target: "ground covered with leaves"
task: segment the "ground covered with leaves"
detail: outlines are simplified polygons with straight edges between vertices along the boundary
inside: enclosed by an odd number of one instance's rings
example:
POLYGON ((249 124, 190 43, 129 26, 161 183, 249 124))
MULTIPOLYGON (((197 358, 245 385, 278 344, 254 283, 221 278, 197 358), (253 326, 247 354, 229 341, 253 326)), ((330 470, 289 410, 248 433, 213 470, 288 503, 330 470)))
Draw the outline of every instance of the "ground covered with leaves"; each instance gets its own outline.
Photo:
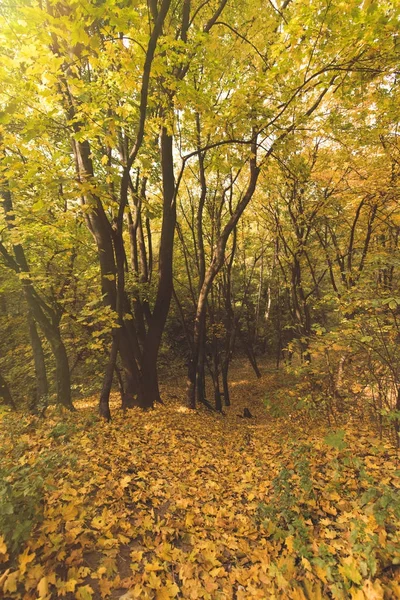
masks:
POLYGON ((185 409, 182 382, 171 380, 163 387, 166 404, 146 413, 136 410, 120 413, 116 397, 113 422, 105 424, 95 416, 95 398, 78 401, 75 414, 62 415, 50 410, 46 419, 3 414, 1 423, 0 508, 0 596, 9 599, 59 598, 83 600, 107 598, 167 600, 171 598, 238 599, 394 599, 400 597, 400 476, 395 447, 376 438, 366 424, 352 423, 332 430, 294 414, 285 418, 267 410, 262 400, 282 384, 272 372, 255 382, 244 366, 235 369, 232 385, 233 406, 223 415, 185 409), (253 419, 239 418, 246 406, 252 411, 253 419))

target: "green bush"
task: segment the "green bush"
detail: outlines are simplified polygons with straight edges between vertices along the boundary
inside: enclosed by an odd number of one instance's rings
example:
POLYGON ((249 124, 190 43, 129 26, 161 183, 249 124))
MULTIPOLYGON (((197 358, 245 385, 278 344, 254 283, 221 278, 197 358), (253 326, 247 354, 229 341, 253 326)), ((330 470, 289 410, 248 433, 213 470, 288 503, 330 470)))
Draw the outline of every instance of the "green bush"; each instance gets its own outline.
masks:
POLYGON ((29 537, 34 527, 42 521, 44 512, 44 501, 45 493, 49 486, 47 482, 51 475, 72 463, 75 458, 61 455, 59 451, 53 450, 42 451, 34 462, 28 464, 25 459, 28 448, 26 442, 20 441, 13 448, 12 456, 7 456, 0 468, 0 535, 4 536, 12 560, 17 555, 22 545, 29 537))
POLYGON ((21 544, 27 540, 33 527, 43 518, 43 503, 44 481, 41 475, 34 472, 31 466, 25 465, 18 465, 10 469, 0 468, 0 531, 3 536, 12 555, 17 552, 21 544))
POLYGON ((336 449, 336 455, 326 461, 325 455, 310 445, 293 443, 289 462, 279 472, 273 480, 268 502, 258 504, 257 520, 260 527, 265 529, 268 536, 283 542, 290 537, 297 560, 307 559, 311 564, 324 569, 328 582, 344 592, 354 583, 358 584, 364 579, 372 578, 400 563, 397 531, 394 524, 400 519, 400 497, 397 489, 389 483, 380 481, 377 473, 369 474, 363 458, 354 455, 344 439, 345 431, 331 431, 324 439, 326 446, 336 449), (324 528, 327 522, 337 538, 341 540, 342 547, 340 551, 329 549, 329 538, 326 544, 313 545, 314 529, 324 528), (333 498, 335 513, 325 511, 333 498), (354 573, 346 562, 349 556, 354 560, 354 573), (337 523, 332 518, 332 513, 340 517, 337 523), (367 516, 373 517, 371 525, 367 516))

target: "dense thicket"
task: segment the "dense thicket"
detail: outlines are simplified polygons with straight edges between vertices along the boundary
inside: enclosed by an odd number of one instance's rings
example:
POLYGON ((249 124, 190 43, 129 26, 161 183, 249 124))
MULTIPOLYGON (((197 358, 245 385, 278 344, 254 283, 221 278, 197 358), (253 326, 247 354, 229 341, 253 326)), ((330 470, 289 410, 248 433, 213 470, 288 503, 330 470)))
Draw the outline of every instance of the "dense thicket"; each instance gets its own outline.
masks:
POLYGON ((109 396, 113 384, 120 389, 123 406, 149 407, 160 400, 156 365, 177 362, 188 367, 188 406, 204 403, 219 410, 229 403, 229 364, 234 353, 246 356, 259 377, 258 356, 268 356, 279 366, 284 359, 304 374, 302 401, 324 409, 329 416, 360 399, 374 411, 380 424, 387 417, 397 429, 400 409, 399 174, 399 7, 388 1, 295 0, 269 3, 259 0, 113 2, 41 2, 26 0, 2 5, 0 36, 0 184, 1 188, 0 289, 0 394, 6 404, 42 413, 53 398, 72 410, 72 391, 100 390, 100 414, 110 419, 109 396), (206 395, 205 376, 211 375, 213 396, 206 395))

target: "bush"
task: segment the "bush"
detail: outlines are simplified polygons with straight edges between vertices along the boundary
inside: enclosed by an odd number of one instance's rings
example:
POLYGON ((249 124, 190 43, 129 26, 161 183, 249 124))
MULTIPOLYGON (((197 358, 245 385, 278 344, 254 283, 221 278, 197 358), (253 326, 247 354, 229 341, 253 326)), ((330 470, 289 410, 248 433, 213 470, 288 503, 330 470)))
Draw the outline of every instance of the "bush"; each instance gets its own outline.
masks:
POLYGON ((309 565, 309 569, 322 573, 330 590, 337 589, 339 598, 345 596, 353 585, 361 585, 363 581, 380 576, 400 564, 398 532, 395 525, 400 517, 400 499, 397 488, 389 482, 379 480, 379 470, 370 475, 365 460, 355 455, 347 445, 344 432, 340 430, 329 434, 324 438, 324 445, 332 449, 321 452, 312 446, 293 443, 290 459, 273 480, 268 502, 258 504, 257 519, 259 526, 265 530, 267 536, 280 541, 292 550, 296 563, 309 565), (319 535, 322 529, 327 543, 315 542, 315 530, 319 535))
POLYGON ((43 503, 44 481, 42 476, 34 471, 30 465, 18 465, 10 469, 0 468, 0 531, 3 536, 12 555, 16 554, 21 545, 27 540, 33 527, 40 522, 43 516, 43 503))
MULTIPOLYGON (((72 463, 73 457, 68 458, 55 450, 47 450, 40 452, 35 461, 29 454, 29 444, 21 439, 14 446, 12 451, 7 453, 4 448, 0 448, 0 453, 3 459, 0 469, 0 536, 4 537, 12 560, 18 553, 21 547, 31 534, 32 530, 42 521, 44 512, 44 499, 46 491, 50 486, 47 482, 56 471, 72 463)), ((56 438, 67 435, 70 428, 61 422, 49 433, 52 437, 56 438)), ((24 423, 21 423, 19 434, 24 430, 24 423)), ((18 429, 14 435, 18 436, 18 429)))

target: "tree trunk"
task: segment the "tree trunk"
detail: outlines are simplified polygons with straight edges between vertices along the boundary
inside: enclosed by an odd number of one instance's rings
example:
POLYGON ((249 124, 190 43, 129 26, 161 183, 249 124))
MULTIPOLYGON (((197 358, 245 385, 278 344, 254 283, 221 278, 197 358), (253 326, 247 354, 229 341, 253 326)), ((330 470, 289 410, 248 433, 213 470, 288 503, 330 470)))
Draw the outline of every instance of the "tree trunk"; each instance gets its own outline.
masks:
POLYGON ((242 332, 239 325, 237 327, 240 338, 247 357, 252 367, 257 378, 261 378, 262 376, 257 364, 257 362, 252 346, 246 341, 242 332))
POLYGON ((0 398, 3 398, 4 402, 13 409, 15 410, 16 408, 12 395, 7 382, 4 378, 0 372, 0 398))
MULTIPOLYGON (((39 377, 38 390, 43 390, 46 394, 47 380, 43 352, 40 339, 37 332, 34 319, 36 319, 51 347, 56 363, 56 375, 57 401, 69 409, 74 410, 71 399, 70 380, 70 373, 67 354, 61 338, 59 327, 60 316, 51 306, 46 305, 46 314, 43 309, 43 301, 36 292, 29 275, 29 265, 26 258, 24 249, 21 244, 13 244, 15 259, 13 268, 17 273, 26 274, 22 279, 22 284, 28 307, 28 322, 35 363, 35 374, 39 377)), ((1 192, 8 227, 11 231, 15 228, 12 196, 8 187, 1 192)))
POLYGON ((49 391, 47 378, 46 367, 42 343, 38 333, 35 321, 28 306, 28 317, 29 332, 33 355, 36 384, 36 397, 32 399, 30 408, 35 411, 36 407, 43 397, 47 395, 49 391))
POLYGON ((111 414, 109 405, 109 401, 113 378, 113 374, 116 367, 116 361, 118 353, 119 339, 119 332, 114 330, 113 335, 112 344, 109 358, 103 380, 103 383, 99 403, 99 415, 109 421, 111 420, 111 414))
POLYGON ((250 159, 250 176, 248 185, 246 191, 233 212, 219 237, 214 251, 212 260, 205 276, 204 281, 199 294, 195 319, 193 340, 194 356, 193 364, 195 365, 194 374, 189 370, 188 377, 187 400, 190 408, 196 408, 196 374, 198 366, 200 337, 205 320, 206 304, 208 295, 214 280, 222 267, 224 262, 226 245, 230 235, 235 227, 254 194, 260 170, 256 163, 257 148, 256 137, 254 135, 254 143, 252 143, 252 156, 250 159))
POLYGON ((160 344, 168 313, 173 291, 173 248, 176 220, 176 211, 175 184, 173 162, 173 138, 164 127, 161 133, 161 155, 163 190, 163 214, 159 256, 159 278, 156 299, 143 350, 142 371, 144 390, 144 406, 151 407, 156 402, 160 401, 157 376, 157 361, 160 344))
POLYGON ((57 403, 62 405, 69 410, 75 410, 72 403, 71 394, 70 373, 67 353, 58 331, 57 331, 51 339, 49 340, 56 363, 56 379, 57 399, 57 403))

